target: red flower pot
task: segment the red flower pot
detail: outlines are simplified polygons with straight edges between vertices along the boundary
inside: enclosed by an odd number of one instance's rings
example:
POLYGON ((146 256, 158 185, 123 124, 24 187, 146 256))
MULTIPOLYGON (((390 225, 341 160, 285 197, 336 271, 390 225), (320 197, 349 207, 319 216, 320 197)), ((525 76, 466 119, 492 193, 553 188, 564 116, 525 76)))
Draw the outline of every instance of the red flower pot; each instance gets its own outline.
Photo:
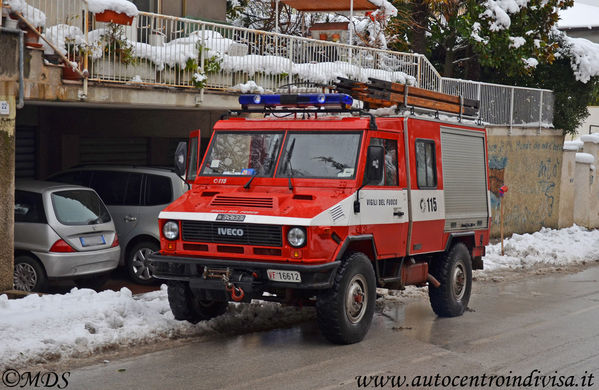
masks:
POLYGON ((70 64, 66 63, 63 66, 62 77, 63 79, 68 80, 74 80, 76 81, 81 80, 82 77, 74 70, 73 69, 70 64))
POLYGON ((114 11, 110 10, 105 10, 104 12, 95 14, 96 21, 101 22, 110 22, 123 25, 132 25, 133 17, 127 15, 127 14, 114 11))
MULTIPOLYGON (((35 31, 28 28, 24 28, 25 34, 25 44, 27 47, 36 48, 40 48, 43 46, 39 41, 39 37, 35 31)), ((38 30, 39 32, 39 27, 38 30)))

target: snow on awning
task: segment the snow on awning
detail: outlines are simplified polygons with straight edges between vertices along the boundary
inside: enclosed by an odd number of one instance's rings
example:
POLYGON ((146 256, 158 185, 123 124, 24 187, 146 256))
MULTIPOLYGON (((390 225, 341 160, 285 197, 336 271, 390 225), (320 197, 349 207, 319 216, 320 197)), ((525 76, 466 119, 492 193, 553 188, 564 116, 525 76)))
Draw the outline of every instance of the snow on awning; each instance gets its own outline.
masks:
MULTIPOLYGON (((316 12, 343 11, 349 11, 351 7, 351 0, 281 0, 281 2, 299 11, 316 12)), ((380 7, 368 0, 353 0, 353 11, 366 11, 375 10, 380 7)))

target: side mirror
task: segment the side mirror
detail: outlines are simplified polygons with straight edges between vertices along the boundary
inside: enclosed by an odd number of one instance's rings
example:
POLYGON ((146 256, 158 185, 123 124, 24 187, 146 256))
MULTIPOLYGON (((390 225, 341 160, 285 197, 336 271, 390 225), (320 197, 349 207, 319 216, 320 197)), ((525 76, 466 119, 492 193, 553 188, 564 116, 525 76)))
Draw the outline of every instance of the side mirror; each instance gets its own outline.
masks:
POLYGON ((183 177, 186 171, 187 153, 187 142, 179 142, 176 149, 174 159, 174 163, 176 172, 179 176, 183 177))
POLYGON ((377 183, 381 181, 383 177, 384 161, 384 148, 380 146, 373 145, 368 147, 367 153, 366 178, 366 183, 377 183))

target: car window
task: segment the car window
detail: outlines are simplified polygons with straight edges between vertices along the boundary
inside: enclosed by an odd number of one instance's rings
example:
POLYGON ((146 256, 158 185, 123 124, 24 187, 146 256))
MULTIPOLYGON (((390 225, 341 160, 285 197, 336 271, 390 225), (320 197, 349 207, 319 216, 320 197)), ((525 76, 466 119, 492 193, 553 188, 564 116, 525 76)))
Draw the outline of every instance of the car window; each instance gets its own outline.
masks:
POLYGON ((52 176, 48 179, 57 182, 65 183, 84 186, 89 187, 90 180, 91 176, 91 171, 71 171, 52 176))
POLYGON ((123 204, 128 205, 140 205, 141 189, 143 175, 139 173, 130 173, 129 176, 125 193, 125 198, 123 204))
POLYGON ((157 205, 161 205, 170 203, 172 199, 172 191, 171 180, 169 177, 147 174, 146 178, 145 205, 152 206, 157 205))
POLYGON ((95 171, 90 185, 100 196, 106 205, 125 205, 125 195, 130 174, 127 172, 101 171, 95 171))
POLYGON ((52 202, 55 214, 59 222, 65 225, 90 225, 111 222, 110 216, 104 205, 98 196, 93 191, 87 190, 67 190, 65 191, 58 191, 51 194, 52 202))
POLYGON ((46 223, 46 218, 41 194, 17 190, 15 193, 15 222, 38 223, 46 223))

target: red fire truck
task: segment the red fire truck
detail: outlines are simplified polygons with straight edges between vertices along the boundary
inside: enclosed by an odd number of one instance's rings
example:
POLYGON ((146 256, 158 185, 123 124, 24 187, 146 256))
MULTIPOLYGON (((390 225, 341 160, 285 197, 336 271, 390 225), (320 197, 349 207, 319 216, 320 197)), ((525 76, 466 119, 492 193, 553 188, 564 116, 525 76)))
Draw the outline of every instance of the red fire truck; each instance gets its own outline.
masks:
POLYGON ((151 256, 155 277, 167 280, 169 303, 176 319, 195 323, 224 313, 228 301, 248 302, 253 299, 270 300, 288 304, 316 306, 319 327, 326 338, 335 343, 346 344, 361 341, 369 329, 375 308, 376 288, 403 289, 405 285, 428 286, 432 308, 438 316, 460 316, 467 307, 471 293, 473 268, 482 268, 482 257, 489 238, 490 216, 486 136, 485 128, 411 115, 378 117, 350 110, 352 97, 342 94, 300 95, 242 95, 239 100, 246 112, 267 110, 270 115, 257 118, 232 115, 217 122, 203 162, 198 157, 198 137, 190 140, 187 177, 193 182, 193 188, 160 213, 161 249, 151 256))

